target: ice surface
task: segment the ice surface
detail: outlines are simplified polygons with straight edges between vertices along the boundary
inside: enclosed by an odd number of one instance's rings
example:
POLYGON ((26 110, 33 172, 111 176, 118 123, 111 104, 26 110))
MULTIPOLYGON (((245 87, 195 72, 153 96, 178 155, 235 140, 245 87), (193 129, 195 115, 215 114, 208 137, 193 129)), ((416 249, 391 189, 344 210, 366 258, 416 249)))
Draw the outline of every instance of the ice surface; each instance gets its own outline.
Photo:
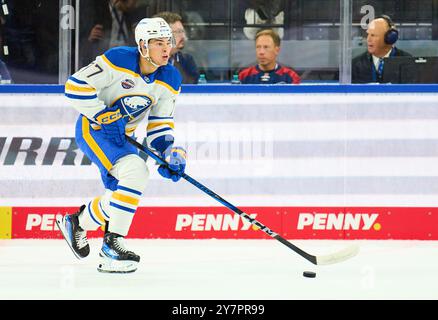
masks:
MULTIPOLYGON (((358 255, 350 260, 330 266, 315 266, 275 240, 149 240, 127 239, 127 247, 142 256, 139 269, 133 274, 103 274, 96 271, 101 239, 92 239, 90 243, 92 252, 89 257, 81 261, 77 260, 63 240, 0 240, 0 299, 145 299, 149 300, 262 299, 299 299, 438 299, 438 241, 393 241, 389 240, 375 241, 354 241, 362 248, 358 255), (318 274, 315 279, 302 277, 303 271, 313 271, 318 274)), ((312 240, 292 240, 291 242, 312 254, 328 254, 343 248, 353 241, 312 240)))

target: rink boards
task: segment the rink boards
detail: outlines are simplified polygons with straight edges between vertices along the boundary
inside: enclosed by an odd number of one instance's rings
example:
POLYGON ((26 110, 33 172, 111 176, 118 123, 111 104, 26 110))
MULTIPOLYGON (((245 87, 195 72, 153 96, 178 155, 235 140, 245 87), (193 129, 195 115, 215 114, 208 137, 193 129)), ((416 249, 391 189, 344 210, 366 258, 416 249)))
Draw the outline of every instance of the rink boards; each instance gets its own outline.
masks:
MULTIPOLYGON (((424 240, 438 240, 438 208, 387 208, 357 207, 352 208, 338 207, 241 207, 244 211, 285 238, 290 239, 390 239, 405 240, 409 239, 424 240)), ((222 207, 140 207, 137 211, 129 234, 129 238, 152 239, 271 239, 266 234, 239 216, 222 207)), ((0 212, 0 238, 61 238, 61 234, 55 223, 56 216, 74 212, 76 207, 1 207, 0 212)), ((99 237, 103 234, 100 229, 95 232, 89 232, 88 237, 99 237)))
MULTIPOLYGON (((182 94, 179 98, 175 117, 177 142, 188 150, 189 158, 186 172, 284 237, 302 239, 403 239, 438 240, 438 93, 343 93, 217 94, 182 94)), ((61 94, 1 94, 0 167, 0 238, 60 238, 53 222, 55 215, 75 211, 79 205, 102 193, 98 172, 77 148, 74 139, 74 124, 78 114, 66 105, 61 94)), ((186 182, 175 184, 160 178, 153 163, 149 162, 150 181, 134 221, 130 236, 136 238, 207 239, 253 239, 266 238, 263 234, 186 182)), ((144 139, 144 125, 137 130, 140 141, 144 139)))

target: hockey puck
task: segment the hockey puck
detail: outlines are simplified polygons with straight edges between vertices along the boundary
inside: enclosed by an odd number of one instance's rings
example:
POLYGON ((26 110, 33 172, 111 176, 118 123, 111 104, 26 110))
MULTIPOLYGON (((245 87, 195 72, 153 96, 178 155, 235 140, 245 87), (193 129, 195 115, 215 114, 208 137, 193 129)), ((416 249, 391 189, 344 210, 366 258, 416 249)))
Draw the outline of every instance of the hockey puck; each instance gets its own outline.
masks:
POLYGON ((303 274, 304 277, 313 278, 317 277, 316 276, 316 273, 314 272, 308 271, 304 271, 303 274))

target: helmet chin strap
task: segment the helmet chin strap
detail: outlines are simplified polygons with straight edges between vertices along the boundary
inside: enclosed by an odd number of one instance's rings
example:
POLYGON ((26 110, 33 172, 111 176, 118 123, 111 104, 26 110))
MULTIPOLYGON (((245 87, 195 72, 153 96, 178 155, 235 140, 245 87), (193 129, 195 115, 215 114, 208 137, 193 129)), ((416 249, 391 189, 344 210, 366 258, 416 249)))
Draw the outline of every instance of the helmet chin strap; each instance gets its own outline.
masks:
POLYGON ((147 54, 145 55, 144 56, 141 50, 139 45, 138 47, 138 50, 141 56, 147 60, 147 61, 155 67, 157 68, 161 66, 159 65, 154 62, 153 61, 151 57, 150 59, 149 53, 147 47, 143 47, 147 50, 147 54))

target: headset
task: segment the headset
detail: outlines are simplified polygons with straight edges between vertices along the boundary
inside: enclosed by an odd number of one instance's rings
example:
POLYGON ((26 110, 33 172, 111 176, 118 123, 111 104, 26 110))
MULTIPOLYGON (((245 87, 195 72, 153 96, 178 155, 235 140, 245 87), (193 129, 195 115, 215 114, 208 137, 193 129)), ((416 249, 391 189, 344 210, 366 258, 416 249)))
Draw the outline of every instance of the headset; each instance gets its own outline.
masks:
POLYGON ((384 36, 384 40, 385 44, 391 45, 395 44, 398 39, 399 35, 399 33, 397 29, 396 30, 395 25, 394 23, 390 17, 386 15, 382 15, 378 18, 384 19, 387 23, 390 29, 386 32, 384 36))

